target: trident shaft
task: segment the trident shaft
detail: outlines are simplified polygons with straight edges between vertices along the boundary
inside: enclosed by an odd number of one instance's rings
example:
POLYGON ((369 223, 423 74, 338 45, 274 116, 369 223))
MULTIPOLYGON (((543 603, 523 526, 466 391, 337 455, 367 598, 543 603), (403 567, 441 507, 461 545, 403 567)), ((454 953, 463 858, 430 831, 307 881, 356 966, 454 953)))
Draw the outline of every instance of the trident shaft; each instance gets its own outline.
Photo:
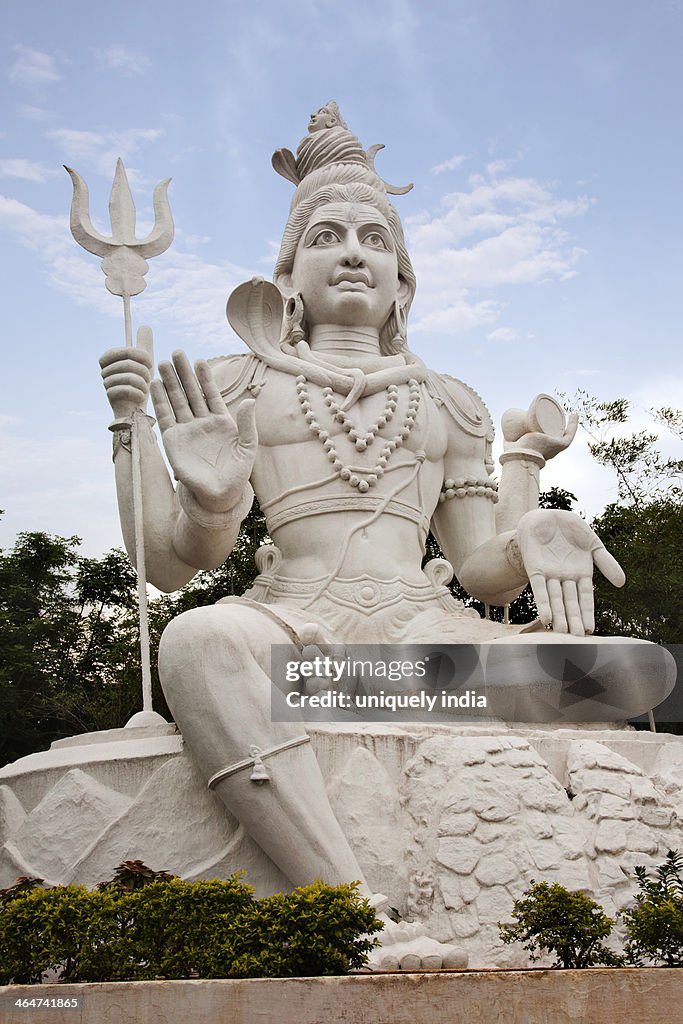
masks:
MULTIPOLYGON (((158 184, 154 191, 153 202, 155 217, 154 227, 146 238, 139 240, 135 237, 136 212, 123 162, 118 159, 109 202, 112 235, 108 238, 95 229, 90 219, 88 187, 82 177, 71 168, 65 167, 73 182, 73 195, 70 217, 71 230, 76 242, 89 252, 101 257, 106 287, 111 294, 122 297, 124 309, 125 343, 132 348, 131 297, 142 292, 146 286, 147 260, 166 251, 173 240, 174 226, 167 195, 170 178, 158 184)), ((144 411, 137 409, 131 417, 131 457, 136 566, 138 582, 138 600, 143 706, 143 715, 134 717, 129 724, 144 725, 158 717, 153 713, 144 540, 142 484, 139 437, 139 423, 144 411)))

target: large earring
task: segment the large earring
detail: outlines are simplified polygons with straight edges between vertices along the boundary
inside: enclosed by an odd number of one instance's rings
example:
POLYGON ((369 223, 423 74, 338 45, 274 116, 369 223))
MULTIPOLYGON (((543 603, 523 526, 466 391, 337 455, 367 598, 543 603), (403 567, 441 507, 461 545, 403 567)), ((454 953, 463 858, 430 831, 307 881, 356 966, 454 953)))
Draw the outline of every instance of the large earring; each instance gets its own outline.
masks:
POLYGON ((301 294, 297 292, 285 300, 284 314, 280 342, 280 347, 284 351, 286 345, 294 350, 298 343, 305 339, 306 334, 304 326, 304 306, 301 294))

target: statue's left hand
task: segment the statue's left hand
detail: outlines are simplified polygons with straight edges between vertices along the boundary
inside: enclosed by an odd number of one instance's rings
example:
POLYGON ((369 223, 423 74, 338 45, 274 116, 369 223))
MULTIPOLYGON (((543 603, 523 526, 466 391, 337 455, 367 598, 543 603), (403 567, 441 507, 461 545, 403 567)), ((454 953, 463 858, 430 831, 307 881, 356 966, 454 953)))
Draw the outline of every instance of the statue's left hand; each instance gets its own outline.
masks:
POLYGON ((541 621, 546 626, 552 625, 554 632, 581 635, 593 633, 595 627, 592 577, 594 564, 613 585, 620 587, 625 583, 625 575, 618 562, 606 549, 597 535, 583 519, 571 512, 558 510, 535 510, 524 515, 519 521, 516 538, 526 573, 531 584, 541 621))

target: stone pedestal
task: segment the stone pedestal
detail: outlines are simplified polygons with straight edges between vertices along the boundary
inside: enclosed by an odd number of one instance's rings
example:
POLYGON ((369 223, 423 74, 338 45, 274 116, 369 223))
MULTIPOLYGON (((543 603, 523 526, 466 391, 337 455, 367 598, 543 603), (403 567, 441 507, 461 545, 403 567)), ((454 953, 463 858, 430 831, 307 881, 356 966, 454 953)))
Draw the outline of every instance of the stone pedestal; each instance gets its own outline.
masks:
MULTIPOLYGON (((499 943, 497 921, 510 919, 512 903, 533 880, 557 881, 571 889, 585 888, 612 914, 634 894, 633 866, 659 864, 671 848, 683 848, 683 738, 635 731, 626 727, 549 728, 516 726, 350 725, 312 725, 310 732, 334 810, 372 887, 387 894, 404 917, 423 920, 432 936, 467 950, 471 967, 527 965, 525 951, 499 943)), ((155 869, 168 869, 188 879, 225 877, 242 868, 259 895, 288 888, 286 880, 205 785, 174 726, 119 730, 57 741, 49 751, 31 755, 0 770, 0 886, 8 885, 19 875, 37 875, 52 883, 94 883, 109 877, 122 859, 139 858, 155 869)))

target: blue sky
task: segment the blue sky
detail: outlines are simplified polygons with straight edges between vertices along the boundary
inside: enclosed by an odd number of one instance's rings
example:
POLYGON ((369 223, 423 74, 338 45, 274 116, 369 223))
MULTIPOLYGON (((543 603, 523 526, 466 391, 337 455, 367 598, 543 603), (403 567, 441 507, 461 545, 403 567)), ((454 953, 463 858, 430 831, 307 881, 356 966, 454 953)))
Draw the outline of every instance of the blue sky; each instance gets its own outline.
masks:
MULTIPOLYGON (((585 388, 602 398, 627 397, 634 403, 634 425, 644 422, 648 405, 682 404, 681 305, 683 222, 681 128, 683 1, 452 0, 448 2, 221 2, 20 3, 9 0, 0 33, 5 117, 0 139, 0 240, 4 321, 0 456, 0 545, 7 547, 21 528, 83 536, 85 550, 95 555, 120 542, 114 496, 107 406, 99 379, 98 356, 122 340, 121 302, 107 294, 97 259, 76 247, 67 227, 72 187, 61 163, 75 167, 90 185, 92 219, 108 234, 107 202, 117 156, 126 163, 137 206, 140 236, 149 229, 153 186, 168 175, 177 235, 172 250, 150 262, 147 290, 133 302, 134 323, 151 323, 159 360, 180 346, 193 358, 243 350, 223 317, 230 289, 255 273, 270 276, 292 189, 269 165, 275 147, 297 147, 311 111, 333 97, 362 144, 386 143, 376 165, 388 182, 416 184, 410 195, 396 198, 419 281, 408 332, 411 348, 431 366, 466 380, 485 398, 497 424, 508 406, 526 406, 536 393, 585 388)), ((544 484, 561 483, 579 495, 579 507, 593 515, 616 496, 612 476, 592 464, 579 440, 545 472, 544 484)))

